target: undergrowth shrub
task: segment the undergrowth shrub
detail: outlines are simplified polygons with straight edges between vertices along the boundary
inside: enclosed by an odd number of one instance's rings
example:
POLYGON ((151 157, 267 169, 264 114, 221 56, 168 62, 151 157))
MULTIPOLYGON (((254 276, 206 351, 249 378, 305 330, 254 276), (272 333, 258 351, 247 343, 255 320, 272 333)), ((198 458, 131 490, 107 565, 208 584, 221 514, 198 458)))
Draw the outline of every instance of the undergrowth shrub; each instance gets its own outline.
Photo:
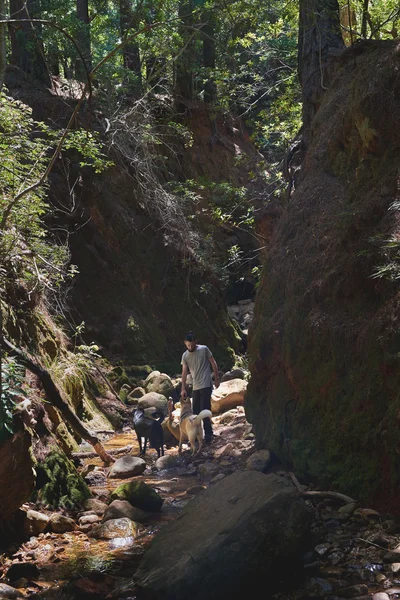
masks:
POLYGON ((14 433, 13 420, 13 412, 18 402, 25 398, 25 393, 23 389, 24 375, 24 369, 13 358, 9 358, 2 360, 1 367, 1 390, 0 413, 0 443, 9 437, 14 433))

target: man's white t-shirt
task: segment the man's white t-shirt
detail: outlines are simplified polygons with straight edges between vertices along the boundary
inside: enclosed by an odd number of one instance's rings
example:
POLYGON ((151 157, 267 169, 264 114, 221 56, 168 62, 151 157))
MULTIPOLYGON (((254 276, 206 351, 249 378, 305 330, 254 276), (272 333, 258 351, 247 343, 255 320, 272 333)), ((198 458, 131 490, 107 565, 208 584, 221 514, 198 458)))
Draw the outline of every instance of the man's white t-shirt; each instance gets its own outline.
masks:
POLYGON ((211 365, 208 359, 213 356, 208 347, 203 345, 197 345, 193 352, 186 351, 182 356, 181 365, 186 364, 192 376, 193 382, 193 390, 197 390, 212 387, 213 385, 211 374, 211 365))

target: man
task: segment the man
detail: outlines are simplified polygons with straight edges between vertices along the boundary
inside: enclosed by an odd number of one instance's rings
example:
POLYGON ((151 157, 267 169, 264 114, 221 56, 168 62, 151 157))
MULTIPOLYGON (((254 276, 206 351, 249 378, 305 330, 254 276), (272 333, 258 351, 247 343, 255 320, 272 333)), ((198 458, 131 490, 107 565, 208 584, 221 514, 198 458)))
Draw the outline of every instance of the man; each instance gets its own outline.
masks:
MULTIPOLYGON (((185 337, 184 342, 187 349, 182 356, 182 380, 181 397, 186 399, 186 381, 189 370, 192 377, 193 383, 192 405, 193 413, 198 414, 205 409, 211 410, 211 397, 213 384, 211 374, 211 366, 214 373, 215 381, 215 387, 219 388, 219 376, 217 364, 211 352, 207 346, 197 344, 196 338, 194 332, 189 332, 185 337)), ((204 427, 205 439, 205 443, 210 443, 213 437, 211 419, 207 418, 203 420, 204 427)))

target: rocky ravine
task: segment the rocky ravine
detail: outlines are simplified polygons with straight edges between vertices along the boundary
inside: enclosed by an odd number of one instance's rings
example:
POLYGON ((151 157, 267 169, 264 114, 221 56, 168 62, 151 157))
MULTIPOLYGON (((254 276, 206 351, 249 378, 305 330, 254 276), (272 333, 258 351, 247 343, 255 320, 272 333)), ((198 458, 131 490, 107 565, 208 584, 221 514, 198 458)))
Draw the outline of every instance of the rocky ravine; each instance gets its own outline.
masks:
MULTIPOLYGON (((132 578, 149 543, 159 530, 190 507, 191 499, 208 488, 216 486, 231 474, 254 470, 264 473, 274 472, 277 478, 291 485, 290 475, 272 462, 268 451, 256 452, 251 427, 246 421, 243 408, 239 407, 213 418, 216 437, 212 445, 205 448, 200 455, 191 459, 187 450, 180 460, 175 447, 168 448, 164 458, 156 462, 155 451, 150 450, 143 463, 137 459, 141 474, 122 479, 110 477, 111 468, 104 468, 98 459, 86 460, 82 469, 94 495, 80 512, 53 513, 41 507, 42 516, 29 514, 30 539, 1 559, 0 598, 27 597, 59 599, 62 588, 62 598, 95 600, 133 597, 137 592, 132 578), (113 503, 113 509, 109 508, 113 491, 127 481, 145 482, 156 491, 162 502, 161 510, 146 511, 132 505, 113 503), (105 526, 104 513, 112 524, 105 526)), ((282 591, 271 590, 265 580, 264 597, 276 600, 297 600, 309 598, 344 599, 348 598, 386 600, 400 597, 400 579, 397 574, 400 570, 400 523, 391 517, 339 499, 309 497, 303 497, 312 517, 311 536, 301 560, 303 567, 295 579, 288 563, 286 583, 282 591)), ((109 449, 130 445, 124 457, 139 454, 132 430, 127 427, 123 433, 104 442, 109 449)), ((25 512, 37 507, 24 505, 25 512)))

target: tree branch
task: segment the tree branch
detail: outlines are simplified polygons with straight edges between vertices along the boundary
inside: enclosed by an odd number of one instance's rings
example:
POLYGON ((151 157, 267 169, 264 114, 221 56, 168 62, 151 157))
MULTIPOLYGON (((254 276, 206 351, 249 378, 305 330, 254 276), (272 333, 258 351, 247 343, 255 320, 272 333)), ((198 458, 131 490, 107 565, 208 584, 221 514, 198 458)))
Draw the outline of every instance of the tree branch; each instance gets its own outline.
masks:
POLYGON ((98 437, 90 432, 80 420, 71 408, 67 400, 64 399, 62 392, 55 384, 49 372, 41 367, 30 358, 21 350, 14 345, 2 335, 2 344, 5 350, 11 355, 17 357, 21 365, 37 376, 41 382, 49 402, 60 411, 63 416, 77 434, 91 444, 96 452, 106 464, 114 462, 114 458, 106 452, 98 437))

